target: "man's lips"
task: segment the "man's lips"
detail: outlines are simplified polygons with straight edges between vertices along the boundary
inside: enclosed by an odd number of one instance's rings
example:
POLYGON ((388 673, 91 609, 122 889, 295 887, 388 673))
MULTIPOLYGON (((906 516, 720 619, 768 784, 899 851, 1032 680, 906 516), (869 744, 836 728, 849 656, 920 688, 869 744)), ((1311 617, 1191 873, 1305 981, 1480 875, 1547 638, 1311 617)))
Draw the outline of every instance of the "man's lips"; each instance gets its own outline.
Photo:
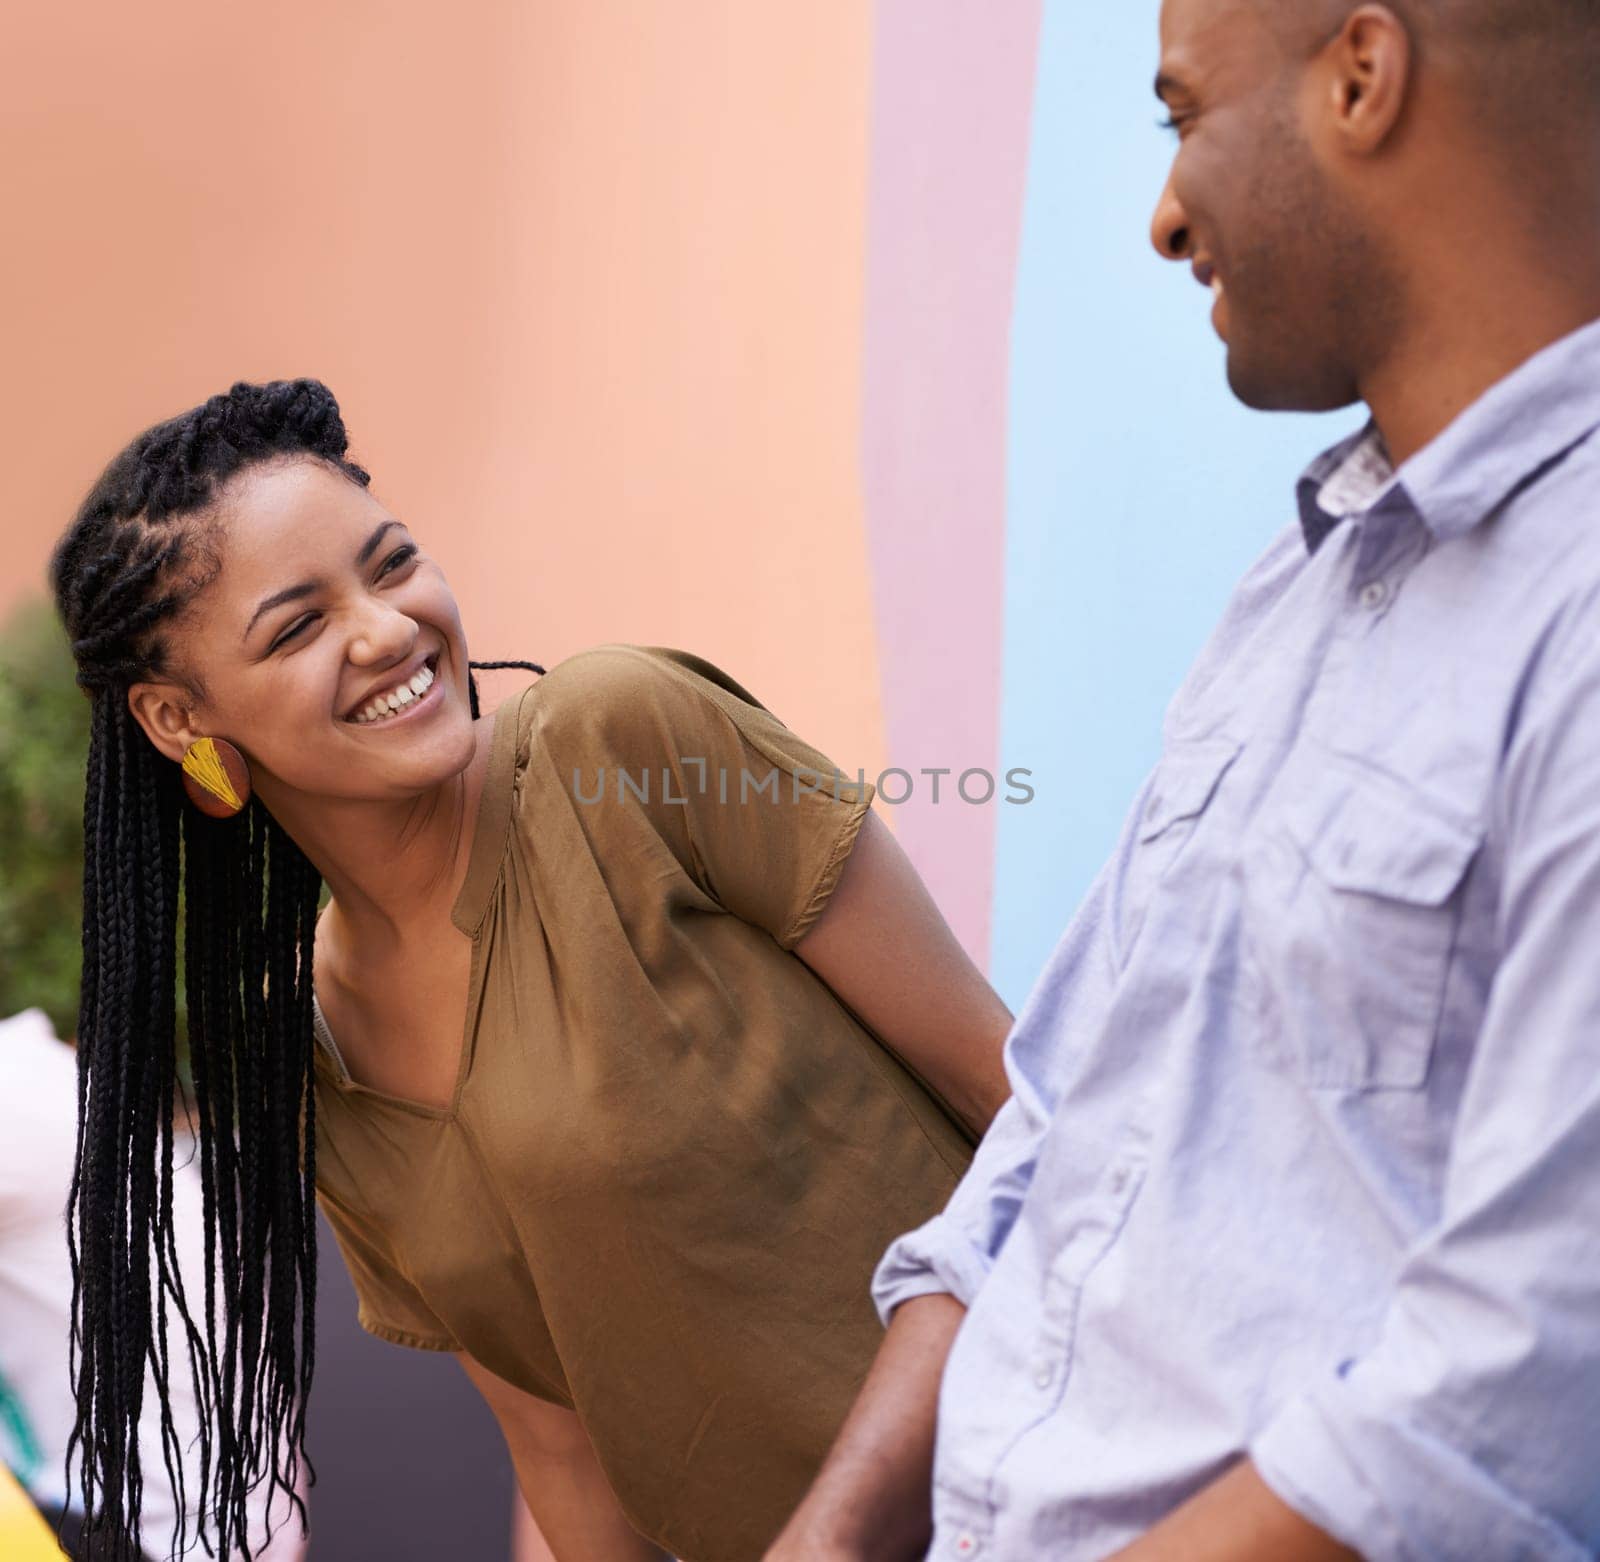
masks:
POLYGON ((1208 261, 1196 260, 1193 264, 1192 268, 1196 281, 1203 287, 1211 290, 1217 279, 1214 265, 1208 261))

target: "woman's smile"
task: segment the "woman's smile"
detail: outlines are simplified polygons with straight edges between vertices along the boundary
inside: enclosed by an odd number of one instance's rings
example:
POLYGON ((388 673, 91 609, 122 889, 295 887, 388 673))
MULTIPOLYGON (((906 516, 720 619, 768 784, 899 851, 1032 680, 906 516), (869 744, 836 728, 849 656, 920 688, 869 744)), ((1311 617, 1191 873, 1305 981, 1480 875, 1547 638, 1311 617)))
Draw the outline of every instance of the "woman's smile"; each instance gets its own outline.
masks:
POLYGON ((356 709, 344 718, 350 724, 368 726, 391 725, 435 709, 443 698, 443 687, 437 676, 438 652, 428 656, 416 670, 408 674, 403 673, 372 695, 364 698, 356 709))

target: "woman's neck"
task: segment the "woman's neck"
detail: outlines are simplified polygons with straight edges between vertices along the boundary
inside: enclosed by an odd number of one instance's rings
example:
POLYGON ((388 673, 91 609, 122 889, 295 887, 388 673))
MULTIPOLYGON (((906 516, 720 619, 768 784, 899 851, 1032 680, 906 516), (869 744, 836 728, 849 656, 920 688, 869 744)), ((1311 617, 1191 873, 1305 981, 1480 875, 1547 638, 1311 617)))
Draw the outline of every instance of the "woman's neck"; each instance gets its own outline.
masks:
POLYGON ((486 716, 477 723, 475 752, 466 769, 422 796, 395 803, 322 800, 301 814, 291 805, 275 815, 328 884, 333 903, 323 919, 343 962, 362 965, 381 964, 445 929, 468 868, 492 739, 493 717, 486 716))

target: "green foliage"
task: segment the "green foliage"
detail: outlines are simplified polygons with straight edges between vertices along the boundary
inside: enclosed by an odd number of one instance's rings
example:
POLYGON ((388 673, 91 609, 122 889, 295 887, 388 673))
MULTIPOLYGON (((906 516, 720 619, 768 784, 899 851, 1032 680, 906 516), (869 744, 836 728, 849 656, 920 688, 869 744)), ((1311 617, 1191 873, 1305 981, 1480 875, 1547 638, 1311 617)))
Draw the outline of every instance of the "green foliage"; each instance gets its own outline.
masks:
POLYGON ((45 602, 32 602, 14 614, 0 631, 0 1017, 34 1005, 45 1009, 63 1037, 75 1034, 81 964, 82 818, 90 705, 76 684, 71 654, 53 611, 45 602))

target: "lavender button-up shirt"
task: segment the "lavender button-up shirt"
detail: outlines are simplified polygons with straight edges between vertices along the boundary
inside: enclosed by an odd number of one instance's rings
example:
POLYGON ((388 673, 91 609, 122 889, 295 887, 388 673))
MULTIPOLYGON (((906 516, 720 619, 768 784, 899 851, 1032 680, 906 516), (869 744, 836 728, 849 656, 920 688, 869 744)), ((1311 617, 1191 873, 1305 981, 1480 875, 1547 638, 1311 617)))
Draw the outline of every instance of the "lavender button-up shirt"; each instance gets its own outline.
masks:
POLYGON ((1396 473, 1370 427, 1316 461, 1300 484, 1300 519, 1250 571, 1168 713, 1162 759, 1137 799, 1121 841, 1022 1012, 1006 1049, 1014 1092, 945 1213, 890 1247, 873 1284, 881 1315, 919 1293, 950 1292, 970 1308, 943 1378, 934 1489, 934 1558, 1097 1559, 1131 1540, 1246 1454, 1282 1499, 1374 1562, 1579 1562, 1600 1552, 1600 438, 1600 322, 1548 348, 1499 385, 1396 473))

